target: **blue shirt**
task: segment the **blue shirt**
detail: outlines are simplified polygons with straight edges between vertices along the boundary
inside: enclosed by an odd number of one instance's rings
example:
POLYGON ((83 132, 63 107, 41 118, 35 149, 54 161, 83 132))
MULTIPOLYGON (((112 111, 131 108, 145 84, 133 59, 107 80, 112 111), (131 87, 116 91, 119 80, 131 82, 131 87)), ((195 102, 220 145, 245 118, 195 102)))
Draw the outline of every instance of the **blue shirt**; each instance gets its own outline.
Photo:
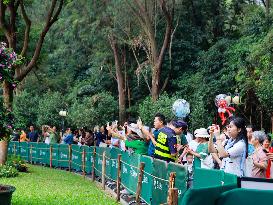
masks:
POLYGON ((65 144, 69 144, 69 145, 73 144, 73 135, 72 134, 68 134, 64 139, 65 144))
MULTIPOLYGON (((150 139, 150 141, 148 149, 148 156, 154 157, 153 156, 155 151, 155 147, 152 141, 150 139)), ((158 130, 154 130, 153 134, 155 139, 156 141, 158 137, 158 134, 161 132, 158 130)))
POLYGON ((104 133, 99 132, 95 134, 96 138, 96 146, 99 146, 100 142, 104 142, 106 139, 106 135, 102 134, 104 133))
POLYGON ((250 155, 254 153, 255 149, 254 145, 250 144, 248 144, 248 155, 250 155))
POLYGON ((29 138, 30 142, 37 142, 38 138, 38 133, 35 131, 31 132, 29 132, 27 136, 29 138))

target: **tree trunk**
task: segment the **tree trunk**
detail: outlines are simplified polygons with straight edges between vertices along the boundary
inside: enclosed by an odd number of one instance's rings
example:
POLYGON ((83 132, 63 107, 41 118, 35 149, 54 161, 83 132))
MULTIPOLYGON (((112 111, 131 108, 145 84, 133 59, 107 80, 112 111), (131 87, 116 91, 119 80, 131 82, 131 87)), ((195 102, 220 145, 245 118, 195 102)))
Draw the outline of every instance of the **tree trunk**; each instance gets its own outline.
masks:
POLYGON ((4 141, 0 141, 0 165, 2 165, 6 163, 7 157, 8 146, 8 142, 4 141))
POLYGON ((266 10, 267 18, 269 18, 270 10, 270 0, 266 0, 266 10))
POLYGON ((126 104, 125 89, 125 85, 124 78, 121 66, 120 57, 117 46, 117 43, 114 37, 113 36, 109 39, 113 52, 115 61, 116 73, 116 78, 118 86, 119 100, 119 121, 120 123, 124 123, 126 119, 126 104))
POLYGON ((13 91, 11 83, 10 83, 5 80, 4 80, 3 84, 2 88, 3 86, 3 101, 4 107, 11 110, 12 109, 13 95, 13 91))
POLYGON ((131 11, 137 18, 140 23, 140 25, 148 39, 146 47, 149 52, 147 53, 149 62, 152 68, 152 88, 151 90, 152 100, 155 101, 158 99, 160 92, 160 83, 161 71, 164 58, 165 52, 169 45, 171 40, 171 36, 173 27, 173 18, 175 3, 173 0, 171 4, 168 4, 166 0, 157 0, 158 3, 166 21, 166 26, 164 36, 164 40, 161 46, 159 46, 159 42, 157 42, 156 35, 153 23, 154 21, 150 15, 151 11, 149 9, 142 1, 138 0, 134 0, 135 5, 137 9, 137 11, 131 7, 131 11))
POLYGON ((158 99, 160 90, 159 87, 160 75, 161 71, 161 67, 155 66, 153 70, 152 77, 152 100, 155 101, 158 99))

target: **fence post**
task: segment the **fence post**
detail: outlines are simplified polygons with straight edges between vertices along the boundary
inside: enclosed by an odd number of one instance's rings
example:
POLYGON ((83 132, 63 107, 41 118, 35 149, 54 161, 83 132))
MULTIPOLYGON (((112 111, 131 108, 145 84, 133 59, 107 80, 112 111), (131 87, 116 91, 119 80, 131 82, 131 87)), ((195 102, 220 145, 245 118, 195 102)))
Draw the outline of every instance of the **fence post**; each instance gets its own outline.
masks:
POLYGON ((136 193, 136 201, 138 205, 140 204, 140 199, 142 187, 143 174, 144 172, 145 163, 141 162, 139 168, 139 172, 138 181, 136 193))
POLYGON ((92 171, 92 181, 96 180, 95 179, 95 163, 96 151, 96 147, 94 147, 93 152, 93 158, 92 171))
POLYGON ((168 205, 178 205, 178 189, 176 188, 171 188, 169 189, 168 198, 168 205))
POLYGON ((121 154, 118 154, 117 163, 118 167, 117 170, 118 168, 117 173, 117 197, 116 199, 119 203, 120 199, 120 193, 121 177, 121 154))
POLYGON ((71 171, 71 165, 72 151, 72 146, 71 145, 67 145, 69 146, 69 171, 71 171))
POLYGON ((174 188, 175 184, 175 180, 176 174, 175 172, 171 172, 170 174, 169 181, 169 188, 174 188))
POLYGON ((16 146, 15 142, 13 147, 14 151, 14 156, 16 156, 16 146))
POLYGON ((175 186, 175 180, 176 174, 175 172, 171 172, 170 174, 169 181, 169 185, 168 196, 167 201, 168 205, 177 205, 178 203, 178 189, 173 187, 175 186))
POLYGON ((86 165, 85 164, 86 160, 85 162, 86 154, 85 150, 83 147, 82 160, 82 168, 84 179, 85 177, 85 167, 86 165))
POLYGON ((32 143, 30 146, 30 163, 33 164, 32 157, 32 143))
POLYGON ((50 168, 52 168, 52 149, 53 149, 51 144, 50 147, 50 168))
POLYGON ((102 184, 104 191, 105 189, 105 178, 106 164, 106 153, 104 150, 103 154, 102 165, 102 184))

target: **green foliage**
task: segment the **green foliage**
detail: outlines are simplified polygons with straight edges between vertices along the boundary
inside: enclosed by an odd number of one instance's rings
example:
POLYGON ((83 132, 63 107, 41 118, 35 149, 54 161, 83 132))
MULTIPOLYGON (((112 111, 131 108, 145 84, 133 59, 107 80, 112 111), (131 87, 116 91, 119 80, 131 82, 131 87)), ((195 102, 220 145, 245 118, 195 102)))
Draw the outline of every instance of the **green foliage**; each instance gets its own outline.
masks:
POLYGON ((7 162, 6 160, 6 164, 5 165, 15 168, 17 171, 22 172, 27 172, 28 170, 28 168, 25 161, 20 158, 21 157, 15 156, 9 156, 7 162))
POLYGON ((194 99, 191 100, 191 107, 190 122, 190 126, 191 130, 194 130, 202 127, 206 127, 205 128, 212 123, 212 118, 211 114, 213 114, 213 111, 212 113, 207 111, 205 107, 204 98, 205 97, 200 94, 196 94, 194 99))
POLYGON ((48 204, 53 205, 58 205, 60 204, 65 205, 76 204, 81 205, 94 204, 109 205, 113 205, 117 204, 114 199, 108 196, 92 182, 72 173, 60 170, 56 170, 38 166, 29 165, 30 169, 30 173, 20 173, 19 177, 6 179, 6 178, 1 179, 1 183, 11 185, 16 187, 16 191, 13 193, 12 202, 13 205, 19 205, 26 204, 35 205, 33 204, 46 205, 48 204))
POLYGON ((4 178, 2 177, 9 178, 18 176, 18 172, 17 169, 12 166, 8 165, 0 165, 0 178, 4 178))
POLYGON ((37 110, 39 103, 40 98, 36 95, 34 95, 28 92, 24 91, 14 97, 13 110, 15 118, 15 122, 14 126, 17 128, 25 128, 32 124, 35 125, 37 125, 37 115, 39 114, 37 110))
POLYGON ((92 96, 93 97, 89 97, 77 99, 68 111, 69 115, 68 114, 68 119, 70 124, 75 127, 88 127, 90 128, 98 124, 106 124, 104 123, 117 119, 115 118, 117 111, 118 107, 117 102, 111 94, 107 92, 103 92, 92 96))
POLYGON ((9 141, 10 139, 10 135, 11 135, 13 131, 14 119, 13 112, 10 110, 5 108, 3 104, 2 99, 0 101, 0 140, 9 141))
POLYGON ((146 124, 150 125, 153 121, 154 117, 156 113, 160 113, 164 115, 167 119, 171 119, 175 117, 173 113, 172 112, 172 105, 177 98, 168 96, 168 94, 164 93, 158 97, 160 98, 155 102, 153 102, 151 97, 147 97, 139 106, 139 115, 143 122, 146 124))
POLYGON ((60 128, 61 124, 61 116, 59 116, 59 111, 64 109, 66 108, 65 103, 65 98, 58 92, 49 92, 47 93, 46 93, 40 98, 38 106, 37 111, 39 114, 37 118, 37 124, 40 126, 44 125, 59 126, 60 128))

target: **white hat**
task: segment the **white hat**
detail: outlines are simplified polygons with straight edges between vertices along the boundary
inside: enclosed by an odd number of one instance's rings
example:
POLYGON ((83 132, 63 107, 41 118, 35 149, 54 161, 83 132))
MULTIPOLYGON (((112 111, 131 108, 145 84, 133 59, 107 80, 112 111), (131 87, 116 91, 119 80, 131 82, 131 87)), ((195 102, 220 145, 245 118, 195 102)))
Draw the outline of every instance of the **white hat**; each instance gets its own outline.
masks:
POLYGON ((201 129, 196 129, 194 132, 195 137, 205 138, 209 138, 210 136, 207 131, 207 129, 203 128, 199 128, 201 129))
POLYGON ((128 125, 127 128, 136 133, 139 137, 143 138, 143 135, 137 124, 133 123, 132 123, 128 125))

